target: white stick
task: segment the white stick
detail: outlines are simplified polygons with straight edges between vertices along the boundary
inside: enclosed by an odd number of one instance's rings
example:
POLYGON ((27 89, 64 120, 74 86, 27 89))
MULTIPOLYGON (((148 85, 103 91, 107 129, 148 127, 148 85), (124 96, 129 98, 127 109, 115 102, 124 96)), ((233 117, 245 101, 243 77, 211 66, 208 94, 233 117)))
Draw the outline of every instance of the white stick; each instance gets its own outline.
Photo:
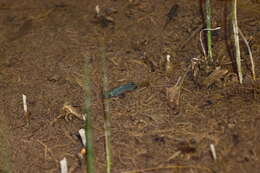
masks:
POLYGON ((214 160, 216 161, 217 158, 216 153, 215 147, 214 144, 210 144, 210 149, 214 160))
POLYGON ((86 146, 86 141, 85 130, 84 129, 80 129, 79 132, 83 145, 86 146))
POLYGON ((66 158, 64 157, 60 162, 61 173, 68 173, 68 167, 66 158))
POLYGON ((213 29, 207 28, 205 28, 200 31, 200 41, 203 53, 206 58, 207 56, 203 43, 202 37, 202 33, 205 31, 212 31, 221 29, 221 27, 217 27, 215 28, 211 28, 213 29))
POLYGON ((167 55, 166 58, 167 62, 171 62, 170 61, 171 56, 169 55, 167 55))
POLYGON ((26 95, 23 94, 22 96, 23 100, 23 104, 24 112, 27 113, 27 108, 26 95))
POLYGON ((100 9, 99 5, 96 5, 95 10, 98 17, 100 16, 100 9))

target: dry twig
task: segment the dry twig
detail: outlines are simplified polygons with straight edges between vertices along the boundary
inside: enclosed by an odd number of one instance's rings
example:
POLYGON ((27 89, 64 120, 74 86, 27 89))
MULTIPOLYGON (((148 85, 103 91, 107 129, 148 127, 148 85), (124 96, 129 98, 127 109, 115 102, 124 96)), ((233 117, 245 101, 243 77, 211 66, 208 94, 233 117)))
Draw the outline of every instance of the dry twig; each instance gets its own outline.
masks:
POLYGON ((36 141, 41 144, 43 147, 44 145, 44 153, 45 159, 46 161, 47 153, 50 153, 50 155, 57 164, 59 162, 55 157, 51 149, 45 144, 41 141, 39 140, 36 141))
POLYGON ((159 167, 161 166, 157 167, 149 168, 136 170, 130 171, 125 171, 121 173, 139 173, 144 172, 157 170, 172 169, 183 169, 192 168, 201 170, 205 170, 205 171, 213 173, 214 172, 210 169, 206 167, 198 166, 192 166, 194 165, 186 166, 170 165, 169 166, 159 167))
POLYGON ((243 33, 238 26, 238 31, 242 38, 245 43, 248 50, 249 55, 251 63, 251 70, 254 82, 256 80, 255 67, 254 59, 253 58, 251 49, 247 40, 243 33))

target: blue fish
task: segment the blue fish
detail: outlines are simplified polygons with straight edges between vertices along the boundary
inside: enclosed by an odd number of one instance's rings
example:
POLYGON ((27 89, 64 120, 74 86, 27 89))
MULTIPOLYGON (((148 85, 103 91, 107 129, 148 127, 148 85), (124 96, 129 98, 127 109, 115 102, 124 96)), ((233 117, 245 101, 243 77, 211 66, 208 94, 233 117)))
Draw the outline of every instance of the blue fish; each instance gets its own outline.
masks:
POLYGON ((130 83, 123 85, 120 86, 113 89, 109 91, 105 92, 104 97, 104 98, 108 99, 106 98, 117 97, 122 96, 125 92, 132 91, 136 89, 137 89, 137 85, 135 83, 131 82, 130 83))

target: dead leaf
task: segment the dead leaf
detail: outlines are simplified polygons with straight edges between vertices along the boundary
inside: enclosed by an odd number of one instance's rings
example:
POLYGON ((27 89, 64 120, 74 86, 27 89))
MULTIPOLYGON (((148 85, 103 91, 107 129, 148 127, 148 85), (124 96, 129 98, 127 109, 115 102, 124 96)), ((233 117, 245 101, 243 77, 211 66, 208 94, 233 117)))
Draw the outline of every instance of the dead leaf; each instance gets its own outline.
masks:
POLYGON ((167 99, 169 102, 170 107, 174 108, 179 106, 180 94, 181 88, 183 81, 181 77, 180 76, 177 82, 173 87, 167 88, 166 89, 166 95, 167 99))
POLYGON ((173 106, 177 106, 179 105, 180 91, 180 87, 176 86, 172 86, 174 87, 166 88, 166 94, 167 98, 171 105, 172 104, 173 106))
POLYGON ((202 83, 202 85, 208 88, 210 86, 222 78, 224 78, 224 76, 229 72, 227 71, 229 70, 225 69, 218 68, 212 72, 202 83))

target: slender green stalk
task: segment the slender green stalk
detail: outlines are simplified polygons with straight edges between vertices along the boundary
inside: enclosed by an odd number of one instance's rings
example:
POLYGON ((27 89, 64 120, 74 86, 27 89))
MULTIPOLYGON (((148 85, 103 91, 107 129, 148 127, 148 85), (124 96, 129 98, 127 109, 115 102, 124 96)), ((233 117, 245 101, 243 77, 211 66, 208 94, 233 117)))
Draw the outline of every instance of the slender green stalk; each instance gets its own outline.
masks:
POLYGON ((212 42, 211 27, 211 4, 210 0, 206 0, 206 19, 207 31, 208 29, 207 34, 207 38, 208 54, 208 61, 211 65, 213 62, 212 47, 212 42))
POLYGON ((93 146, 92 127, 92 120, 91 122, 92 115, 91 104, 92 96, 91 85, 92 87, 91 77, 91 73, 92 69, 91 65, 88 65, 90 61, 90 58, 87 54, 85 57, 85 89, 86 95, 85 99, 84 112, 86 116, 85 126, 86 136, 86 142, 87 160, 87 172, 89 173, 93 173, 95 172, 94 167, 94 151, 93 146))
MULTIPOLYGON (((10 130, 7 127, 5 123, 7 122, 5 121, 1 121, 4 119, 0 118, 0 164, 1 162, 0 168, 0 172, 7 173, 11 173, 12 167, 12 163, 10 157, 11 156, 10 147, 7 138, 10 134, 9 133, 10 130)), ((5 114, 0 113, 0 116, 2 116, 5 114)))
POLYGON ((232 5, 233 3, 232 23, 233 29, 235 44, 235 51, 236 55, 235 53, 236 58, 237 68, 240 84, 242 84, 243 80, 242 72, 241 61, 240 50, 239 39, 239 35, 237 19, 237 0, 233 0, 232 5))
MULTIPOLYGON (((104 99, 103 101, 104 109, 104 117, 105 121, 104 125, 105 133, 105 139, 106 157, 106 161, 107 169, 106 167, 107 173, 111 173, 112 167, 112 156, 111 137, 111 118, 109 114, 109 105, 108 101, 104 99)), ((101 45, 101 55, 102 61, 101 59, 102 64, 103 74, 103 93, 108 90, 108 80, 107 75, 108 73, 106 59, 106 52, 104 40, 102 38, 101 45)))

